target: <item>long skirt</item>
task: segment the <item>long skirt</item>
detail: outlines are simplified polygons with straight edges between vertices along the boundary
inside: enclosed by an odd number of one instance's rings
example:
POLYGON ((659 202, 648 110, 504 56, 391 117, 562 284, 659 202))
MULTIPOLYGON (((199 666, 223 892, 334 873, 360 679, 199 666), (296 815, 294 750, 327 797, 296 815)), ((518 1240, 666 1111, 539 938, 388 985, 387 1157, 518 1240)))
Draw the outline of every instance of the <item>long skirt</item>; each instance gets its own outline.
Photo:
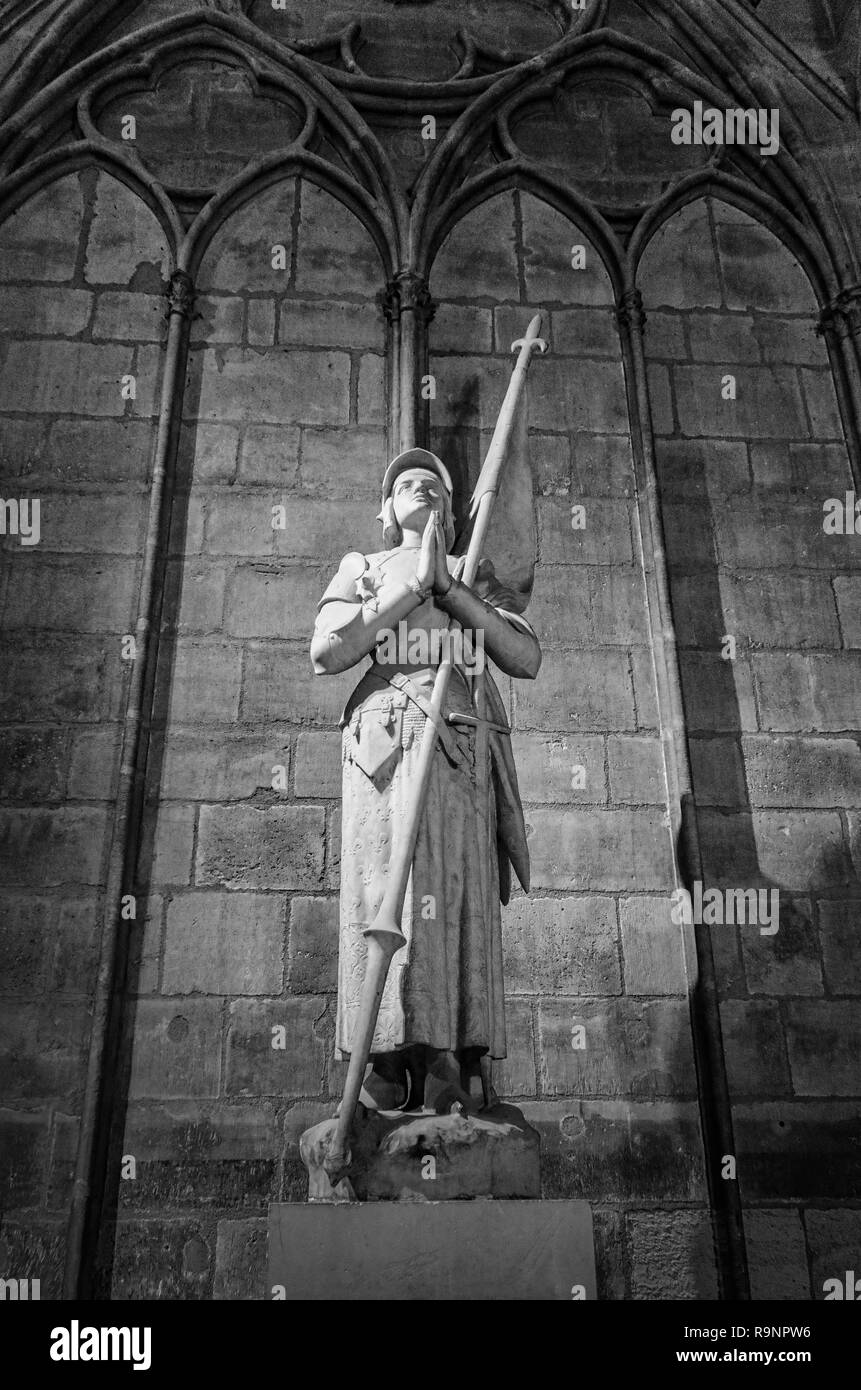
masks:
MULTIPOLYGON (((477 768, 475 727, 448 725, 459 760, 455 766, 437 742, 400 925, 407 942, 392 958, 371 1050, 373 1056, 415 1044, 449 1050, 479 1047, 497 1059, 506 1055, 496 819, 488 750, 477 768)), ((339 975, 336 1045, 340 1058, 349 1054, 362 991, 367 948, 362 928, 372 923, 383 898, 391 859, 407 826, 407 812, 414 793, 425 715, 407 696, 387 685, 371 670, 348 703, 343 732, 343 776, 339 975), (392 754, 377 776, 370 777, 358 761, 376 738, 378 751, 390 737, 392 754)), ((470 703, 465 681, 453 672, 445 711, 470 712, 470 703)), ((429 698, 435 673, 431 668, 422 679, 410 673, 422 694, 429 698)))

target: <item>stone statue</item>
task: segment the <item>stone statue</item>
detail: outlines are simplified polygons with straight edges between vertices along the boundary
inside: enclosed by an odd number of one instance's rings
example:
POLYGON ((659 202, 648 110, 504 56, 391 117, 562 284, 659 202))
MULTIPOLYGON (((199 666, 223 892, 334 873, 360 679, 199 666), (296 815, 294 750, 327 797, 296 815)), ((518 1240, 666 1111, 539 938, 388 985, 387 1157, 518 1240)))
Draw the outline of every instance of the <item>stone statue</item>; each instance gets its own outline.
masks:
POLYGON ((531 625, 511 611, 511 601, 487 561, 473 590, 456 579, 451 479, 442 461, 423 449, 413 449, 395 459, 386 472, 383 487, 383 551, 371 555, 347 554, 323 597, 311 647, 315 672, 340 673, 370 656, 372 660, 343 713, 343 777, 339 981, 336 1045, 340 1056, 347 1056, 364 975, 366 945, 361 928, 373 921, 380 904, 393 845, 401 829, 439 660, 453 617, 464 631, 448 691, 423 815, 420 822, 401 928, 409 944, 394 957, 381 1003, 361 1099, 366 1108, 439 1109, 490 1101, 487 1071, 481 1088, 480 1058, 506 1056, 499 900, 508 901, 510 863, 528 888, 528 851, 504 709, 491 679, 479 669, 486 655, 508 676, 534 679, 542 657, 531 625), (486 709, 475 708, 475 685, 483 673, 486 709))
POLYGON ((535 679, 542 659, 536 634, 516 609, 523 606, 481 553, 512 427, 515 404, 541 322, 536 318, 521 346, 521 355, 476 495, 481 497, 466 558, 454 556, 453 484, 444 462, 426 449, 411 448, 388 464, 382 486, 383 549, 375 554, 347 553, 320 603, 310 653, 316 674, 336 674, 371 659, 342 715, 342 841, 336 1050, 340 1059, 352 1058, 343 1101, 361 1125, 376 1117, 362 1136, 345 1110, 334 1134, 331 1121, 303 1136, 303 1153, 312 1175, 312 1196, 325 1198, 358 1169, 372 1167, 380 1144, 428 1152, 430 1116, 436 1144, 488 1147, 517 1128, 529 1130, 518 1111, 503 1116, 491 1082, 491 1061, 506 1056, 500 902, 508 902, 512 869, 527 890, 530 861, 505 708, 485 662, 518 679, 535 679), (409 1118, 422 1117, 418 1130, 392 1135, 409 1118), (495 1126, 479 1119, 495 1114, 495 1126))

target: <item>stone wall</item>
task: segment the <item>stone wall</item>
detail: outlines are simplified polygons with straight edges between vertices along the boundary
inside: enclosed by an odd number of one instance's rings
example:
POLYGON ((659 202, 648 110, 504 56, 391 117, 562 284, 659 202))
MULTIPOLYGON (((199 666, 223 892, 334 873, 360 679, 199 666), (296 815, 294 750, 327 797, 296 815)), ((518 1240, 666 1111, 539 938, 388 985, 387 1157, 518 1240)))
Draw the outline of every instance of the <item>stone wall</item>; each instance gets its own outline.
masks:
POLYGON ((818 309, 803 271, 772 234, 726 204, 697 202, 665 224, 649 248, 641 270, 663 505, 706 883, 728 889, 753 888, 780 893, 777 929, 716 924, 712 930, 722 996, 721 1010, 755 1298, 809 1298, 846 1253, 832 1241, 837 1212, 821 1208, 859 1196, 853 1139, 861 1077, 858 1066, 859 976, 857 821, 861 795, 861 760, 857 736, 859 662, 856 612, 860 558, 856 536, 824 534, 824 502, 843 498, 853 485, 825 345, 816 332, 818 309))
POLYGON ((162 357, 166 244, 154 216, 116 180, 91 170, 59 179, 29 201, 0 228, 0 450, 0 497, 40 501, 39 544, 10 533, 0 539, 4 660, 0 712, 0 864, 2 868, 2 1055, 0 1082, 4 1265, 40 1275, 45 1296, 58 1290, 89 1032, 89 1009, 96 969, 129 663, 123 659, 122 638, 133 633, 162 357))

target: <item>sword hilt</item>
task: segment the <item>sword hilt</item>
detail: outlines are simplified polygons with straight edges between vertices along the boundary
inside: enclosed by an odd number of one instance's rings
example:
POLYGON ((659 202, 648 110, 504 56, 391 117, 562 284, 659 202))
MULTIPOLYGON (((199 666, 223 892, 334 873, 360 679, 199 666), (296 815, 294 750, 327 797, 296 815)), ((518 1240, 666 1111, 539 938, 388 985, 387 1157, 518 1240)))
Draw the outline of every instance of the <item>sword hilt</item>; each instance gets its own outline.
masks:
POLYGON ((509 727, 484 719, 478 717, 465 714, 455 713, 449 713, 446 717, 448 722, 452 724, 462 723, 471 726, 482 726, 486 727, 490 730, 504 734, 510 735, 511 731, 509 727))

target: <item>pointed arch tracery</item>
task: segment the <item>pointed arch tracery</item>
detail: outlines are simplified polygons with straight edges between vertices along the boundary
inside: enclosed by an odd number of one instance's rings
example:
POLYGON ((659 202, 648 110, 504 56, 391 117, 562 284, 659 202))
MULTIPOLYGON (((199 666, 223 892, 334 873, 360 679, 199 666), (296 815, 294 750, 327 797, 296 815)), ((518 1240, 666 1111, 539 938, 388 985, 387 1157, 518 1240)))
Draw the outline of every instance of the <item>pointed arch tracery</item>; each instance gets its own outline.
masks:
MULTIPOLYGON (((269 85, 301 103, 306 115, 303 131, 284 150, 309 149, 317 123, 322 120, 333 133, 349 172, 374 195, 377 215, 347 182, 338 186, 338 175, 319 166, 314 172, 329 179, 336 196, 345 196, 379 241, 381 233, 388 244, 387 264, 420 275, 426 250, 486 186, 469 187, 468 162, 482 146, 497 146, 496 163, 510 166, 500 177, 519 176, 578 199, 583 216, 594 201, 519 152, 510 130, 512 117, 530 103, 544 99, 567 80, 616 75, 648 98, 653 114, 666 115, 677 103, 699 99, 716 105, 768 97, 766 81, 758 91, 736 76, 731 86, 714 83, 727 80, 705 38, 701 42, 704 72, 697 73, 638 40, 595 25, 597 16, 577 25, 547 52, 488 78, 478 94, 465 90, 469 83, 407 84, 413 97, 425 101, 436 89, 458 99, 461 111, 423 170, 410 210, 387 156, 335 70, 322 69, 304 54, 270 38, 244 17, 213 10, 163 21, 126 36, 53 81, 0 128, 0 140, 6 145, 1 171, 21 177, 23 163, 29 167, 29 188, 44 176, 37 149, 44 111, 59 104, 74 110, 87 138, 109 155, 92 126, 92 104, 104 90, 133 91, 169 66, 206 54, 241 65, 259 89, 269 85)), ((791 129, 777 156, 764 159, 739 146, 732 152, 732 168, 725 157, 710 164, 708 178, 722 180, 735 196, 735 179, 748 184, 752 201, 762 192, 761 208, 804 244, 809 259, 815 247, 804 239, 804 228, 822 242, 821 251, 835 272, 830 282, 831 300, 844 288, 847 242, 821 179, 817 184, 795 156, 796 132, 791 129)), ((606 219, 624 240, 634 227, 652 221, 674 196, 674 186, 685 192, 692 174, 672 182, 657 204, 623 210, 595 205, 590 220, 606 219)), ((165 198, 139 170, 140 187, 151 207, 155 198, 165 216, 165 198)), ((115 146, 114 160, 131 174, 138 160, 115 146)), ((252 182, 259 170, 250 168, 247 177, 252 182)))

